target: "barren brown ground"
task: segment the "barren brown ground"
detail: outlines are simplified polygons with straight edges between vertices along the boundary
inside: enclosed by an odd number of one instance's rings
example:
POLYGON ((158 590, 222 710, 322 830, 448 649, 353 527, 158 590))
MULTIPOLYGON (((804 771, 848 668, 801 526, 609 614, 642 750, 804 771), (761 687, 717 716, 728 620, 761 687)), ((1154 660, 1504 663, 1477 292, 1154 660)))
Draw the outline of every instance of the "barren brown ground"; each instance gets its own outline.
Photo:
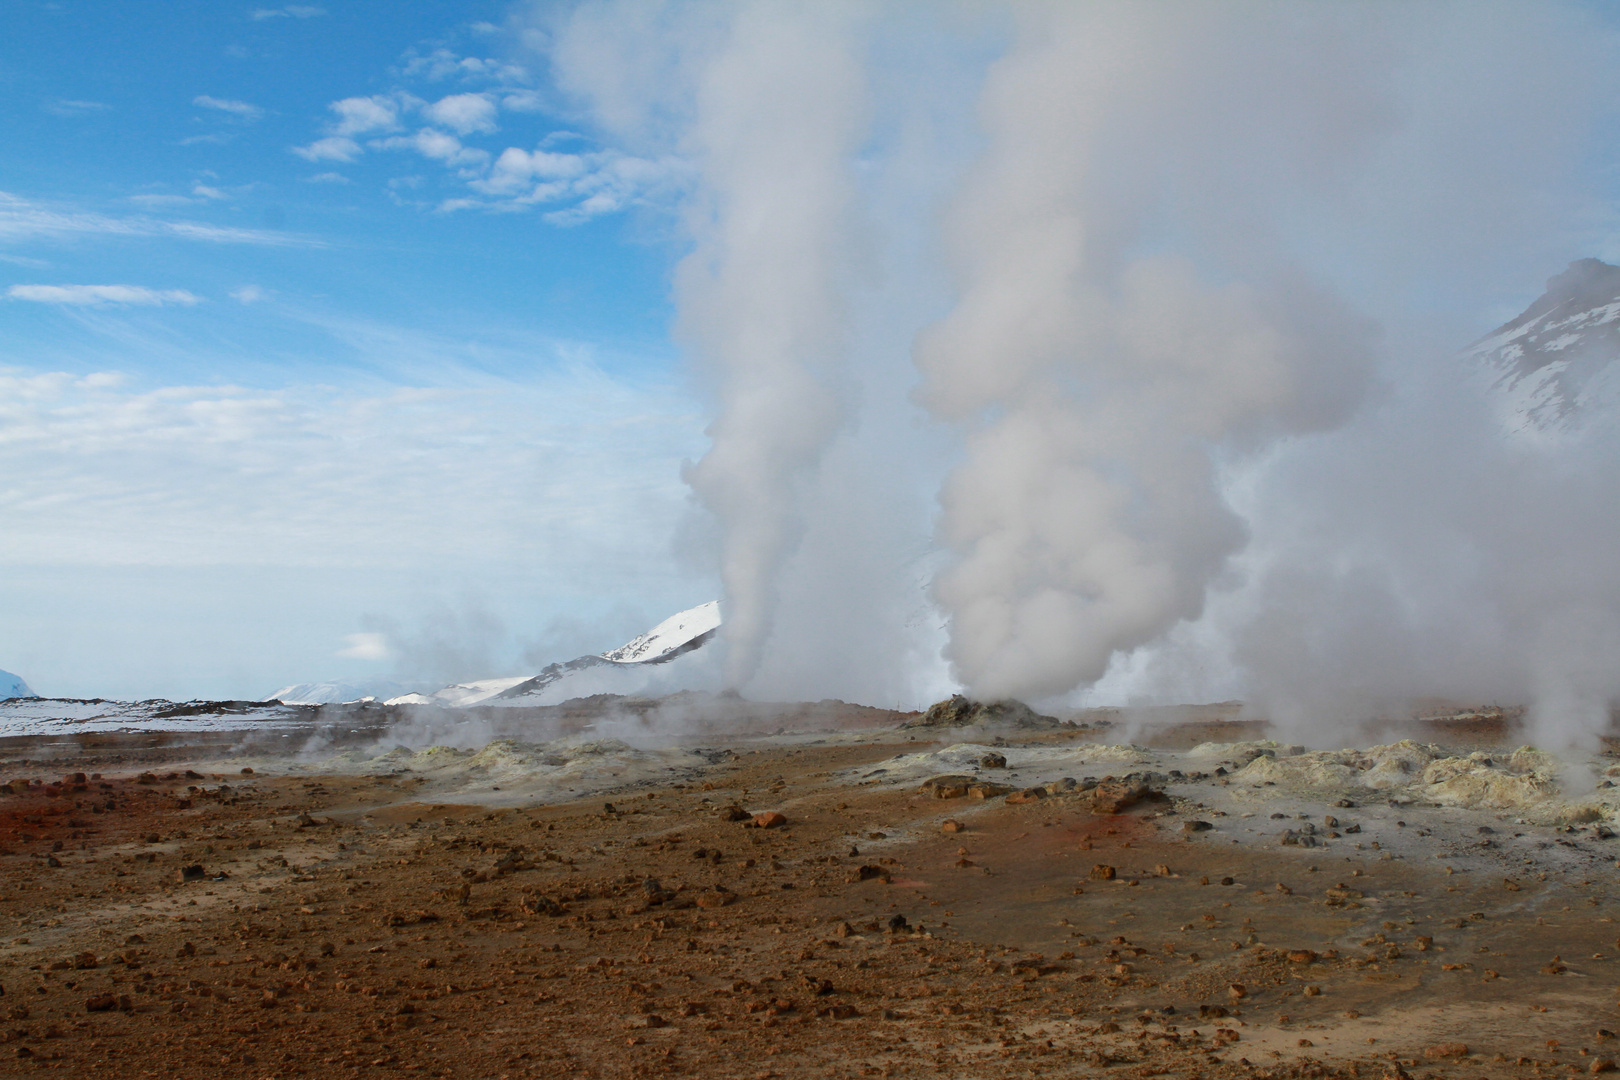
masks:
POLYGON ((830 781, 834 773, 918 748, 897 735, 851 745, 756 745, 683 782, 647 785, 564 804, 492 808, 434 802, 414 778, 247 776, 169 760, 145 776, 129 759, 78 779, 39 760, 7 771, 14 793, 0 793, 0 1075, 278 1077, 413 1074, 460 1077, 1137 1076, 1559 1076, 1605 1069, 1617 1026, 1614 872, 1539 870, 1458 875, 1417 859, 1381 860, 1376 850, 1285 851, 1228 838, 1211 789, 1185 784, 1124 814, 1098 817, 1076 796, 1013 805, 830 781), (778 829, 727 820, 731 805, 786 815, 778 829), (1207 832, 1183 832, 1191 817, 1217 824, 1207 832), (1096 865, 1115 867, 1113 881, 1092 880, 1096 865))

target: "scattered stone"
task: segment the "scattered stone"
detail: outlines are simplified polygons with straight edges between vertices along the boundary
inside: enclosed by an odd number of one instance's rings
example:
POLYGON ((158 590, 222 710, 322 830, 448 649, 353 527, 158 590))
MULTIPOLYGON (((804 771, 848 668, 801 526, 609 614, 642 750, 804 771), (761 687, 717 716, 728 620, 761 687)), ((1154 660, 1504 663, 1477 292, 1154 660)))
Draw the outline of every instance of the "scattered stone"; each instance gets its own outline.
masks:
POLYGON ((717 909, 735 903, 738 895, 718 885, 710 889, 706 889, 696 895, 696 902, 698 907, 706 909, 717 909))
POLYGON ((975 781, 971 776, 956 774, 946 774, 929 778, 922 783, 920 790, 937 798, 945 799, 966 797, 969 788, 975 781))
POLYGON ((1115 866, 1104 864, 1094 864, 1090 871, 1089 876, 1091 880, 1102 881, 1116 880, 1117 872, 1115 866))
POLYGON ((948 834, 956 834, 966 831, 966 825, 959 821, 954 819, 948 819, 942 823, 941 832, 948 834))
POLYGON ((207 876, 203 867, 197 863, 177 869, 176 874, 176 880, 183 883, 188 882, 202 880, 207 876))
POLYGON ((767 829, 776 828, 786 825, 788 820, 784 815, 775 811, 766 811, 754 816, 752 822, 755 827, 767 829))
POLYGON ((852 883, 862 882, 870 880, 881 880, 886 883, 891 880, 890 870, 878 865, 867 864, 859 867, 850 874, 848 881, 852 883))
POLYGON ((1036 802, 1045 798, 1047 794, 1043 787, 1034 787, 1021 790, 1014 790, 1006 796, 1006 802, 1010 804, 1023 804, 1036 802))
POLYGON ((1091 813, 1099 815, 1114 815, 1119 814, 1145 800, 1162 794, 1152 789, 1145 782, 1105 782, 1098 784, 1093 790, 1091 798, 1091 813))
POLYGON ((1200 820, 1187 820, 1182 823, 1182 830, 1186 833, 1194 833, 1213 830, 1214 826, 1209 822, 1200 820))
POLYGON ((732 804, 719 811, 720 818, 726 822, 743 822, 752 820, 752 815, 739 805, 732 804))
POLYGON ((981 768, 990 768, 1003 769, 1007 767, 1007 761, 1004 755, 995 751, 991 751, 981 756, 979 760, 979 764, 981 768))
POLYGON ((1423 1052, 1424 1057, 1431 1059, 1458 1058, 1467 1056, 1469 1052, 1468 1046, 1461 1042, 1444 1042, 1426 1048, 1423 1052))

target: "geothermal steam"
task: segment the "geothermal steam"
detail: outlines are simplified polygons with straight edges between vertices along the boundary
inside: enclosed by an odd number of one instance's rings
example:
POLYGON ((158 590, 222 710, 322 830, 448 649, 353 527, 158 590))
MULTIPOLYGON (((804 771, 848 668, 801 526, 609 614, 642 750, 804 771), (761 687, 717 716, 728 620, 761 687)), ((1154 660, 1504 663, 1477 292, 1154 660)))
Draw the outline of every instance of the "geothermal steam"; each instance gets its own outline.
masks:
POLYGON ((800 678, 836 694, 906 660, 899 646, 821 649, 783 639, 780 596, 820 607, 816 627, 854 626, 884 613, 867 602, 873 575, 806 567, 889 566, 904 543, 883 552, 831 552, 852 537, 904 536, 912 506, 849 496, 843 518, 892 515, 894 529, 806 528, 838 517, 838 492, 862 490, 863 474, 901 477, 938 494, 934 551, 945 556, 930 588, 950 633, 945 653, 955 680, 979 695, 1053 698, 1102 682, 1117 697, 1246 696, 1292 718, 1303 732, 1369 707, 1439 692, 1538 701, 1546 731, 1569 738, 1601 724, 1618 686, 1620 585, 1607 552, 1618 505, 1613 430, 1562 446, 1511 447, 1467 389, 1454 352, 1534 296, 1535 286, 1572 257, 1587 254, 1589 125, 1616 98, 1611 38, 1579 7, 1025 3, 960 7, 773 3, 584 3, 553 24, 549 52, 560 80, 606 132, 691 162, 693 182, 681 210, 691 254, 679 266, 679 333, 714 392, 713 447, 687 478, 718 526, 732 685, 771 694, 760 657, 792 657, 800 678), (889 311, 906 333, 851 312, 889 311))
POLYGON ((1145 122, 1142 99, 1175 88, 1187 41, 1163 34, 1161 10, 1127 14, 1083 4, 1022 9, 1018 38, 986 79, 980 116, 988 142, 949 219, 949 244, 960 282, 957 305, 917 346, 923 398, 936 414, 964 428, 967 456, 943 487, 940 538, 960 559, 937 580, 936 596, 951 616, 950 659, 965 686, 982 696, 1056 695, 1102 678, 1115 654, 1151 642, 1178 620, 1198 617, 1208 585, 1246 536, 1219 492, 1216 461, 1290 435, 1336 425, 1357 406, 1371 372, 1370 328, 1291 266, 1263 266, 1257 281, 1214 285, 1184 256, 1129 254, 1143 212, 1110 192, 1110 184, 1143 164, 1108 152, 1121 121, 1145 122))

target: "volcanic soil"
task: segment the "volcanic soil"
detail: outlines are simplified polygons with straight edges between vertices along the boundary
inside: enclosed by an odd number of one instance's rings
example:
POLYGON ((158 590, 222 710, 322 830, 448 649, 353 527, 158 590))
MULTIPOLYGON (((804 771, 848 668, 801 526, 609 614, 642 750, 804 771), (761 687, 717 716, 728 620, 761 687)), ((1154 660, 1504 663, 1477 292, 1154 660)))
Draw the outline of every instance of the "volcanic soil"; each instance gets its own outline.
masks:
MULTIPOLYGON (((948 797, 889 777, 888 765, 944 744, 888 731, 817 739, 739 741, 695 766, 566 801, 448 799, 423 775, 298 774, 168 759, 152 770, 112 755, 99 773, 49 771, 50 761, 8 768, 0 795, 0 1074, 141 1077, 441 1076, 446 1077, 836 1076, 1537 1077, 1612 1070, 1620 948, 1613 856, 1600 837, 1517 823, 1503 814, 1262 791, 1245 803, 1220 774, 1185 769, 1118 814, 1078 785, 1015 797, 948 797), (1278 833, 1311 823, 1318 846, 1280 845, 1278 833)), ((1008 735, 999 742, 1014 766, 976 769, 1018 788, 1034 780, 1018 753, 1083 743, 1085 734, 1008 735)), ((1099 781, 1137 765, 1095 766, 1099 781)))

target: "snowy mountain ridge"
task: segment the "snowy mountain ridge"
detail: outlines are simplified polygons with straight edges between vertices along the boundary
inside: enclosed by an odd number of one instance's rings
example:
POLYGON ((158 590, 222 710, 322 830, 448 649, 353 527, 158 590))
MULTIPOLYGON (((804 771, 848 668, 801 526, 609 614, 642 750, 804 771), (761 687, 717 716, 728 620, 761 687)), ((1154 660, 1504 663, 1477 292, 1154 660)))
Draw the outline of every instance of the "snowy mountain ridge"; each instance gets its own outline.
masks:
POLYGON ((711 637, 721 624, 718 601, 711 601, 670 617, 646 633, 641 635, 619 648, 600 655, 603 659, 616 663, 663 663, 684 652, 699 647, 711 637))
POLYGON ((1548 280, 1546 292, 1521 314, 1467 347, 1464 353, 1491 372, 1498 388, 1507 394, 1511 426, 1520 430, 1545 432, 1575 427, 1587 414, 1620 400, 1620 308, 1620 268, 1592 258, 1573 261, 1566 271, 1548 280))
POLYGON ((429 693, 386 680, 305 683, 286 686, 269 698, 288 705, 337 704, 369 699, 383 700, 388 705, 436 705, 458 708, 479 705, 539 704, 578 686, 582 696, 598 692, 634 692, 654 682, 678 687, 687 673, 652 676, 649 671, 695 652, 714 637, 722 621, 717 600, 678 613, 614 650, 548 665, 535 675, 474 680, 450 685, 429 693))
POLYGON ((619 692, 635 692, 648 683, 648 666, 668 664, 697 650, 714 637, 721 621, 718 601, 711 601, 670 617, 617 649, 548 665, 534 676, 481 680, 448 686, 431 695, 411 694, 389 699, 386 704, 436 704, 458 707, 477 705, 530 705, 562 700, 558 695, 581 696, 610 689, 619 692), (568 693, 564 688, 579 689, 579 694, 568 693))

